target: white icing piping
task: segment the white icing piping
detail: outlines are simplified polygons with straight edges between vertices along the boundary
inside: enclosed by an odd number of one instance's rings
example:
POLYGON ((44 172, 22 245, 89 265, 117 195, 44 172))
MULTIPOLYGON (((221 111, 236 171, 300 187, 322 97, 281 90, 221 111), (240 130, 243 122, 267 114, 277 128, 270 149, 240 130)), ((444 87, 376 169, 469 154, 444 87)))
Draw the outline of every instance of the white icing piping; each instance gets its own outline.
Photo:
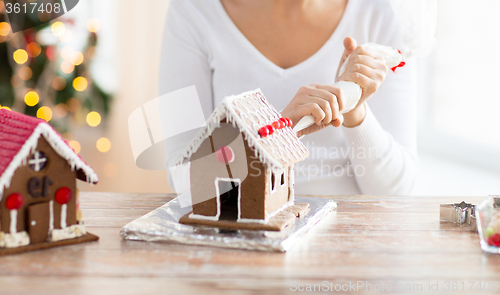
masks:
POLYGON ((283 170, 283 163, 288 164, 292 164, 301 160, 309 154, 306 148, 295 135, 290 127, 286 127, 282 129, 276 130, 274 134, 262 139, 258 133, 258 129, 277 120, 282 117, 268 102, 261 93, 259 88, 257 90, 246 92, 236 96, 226 97, 207 120, 206 127, 202 128, 184 151, 176 162, 178 164, 185 163, 198 149, 204 141, 218 127, 220 127, 220 121, 225 119, 235 127, 238 127, 243 134, 250 148, 254 148, 256 157, 266 166, 270 166, 272 170, 283 170), (242 111, 235 109, 234 104, 238 104, 242 111), (250 116, 254 116, 257 120, 251 120, 250 116), (248 101, 248 96, 252 96, 252 100, 248 101), (250 124, 246 124, 245 120, 249 120, 250 124), (251 106, 254 110, 248 110, 251 106), (247 125, 251 125, 252 129, 247 125))
POLYGON ((67 226, 67 204, 63 204, 61 207, 61 218, 60 223, 61 229, 65 229, 67 226))
POLYGON ((289 201, 294 202, 294 184, 295 180, 294 175, 294 165, 291 165, 289 168, 289 201))
POLYGON ((49 203, 49 234, 54 228, 54 203, 55 202, 51 201, 49 203))
POLYGON ((19 151, 14 157, 7 168, 1 176, 0 179, 0 202, 3 194, 4 188, 9 188, 12 178, 16 170, 22 165, 26 165, 28 156, 36 151, 39 137, 43 135, 49 144, 54 150, 58 154, 67 161, 71 167, 72 171, 76 169, 81 170, 85 173, 87 182, 92 183, 98 183, 98 177, 94 170, 81 159, 78 156, 62 139, 52 128, 51 126, 44 122, 40 122, 31 135, 26 141, 19 151))
POLYGON ((10 210, 10 234, 16 234, 17 232, 17 210, 10 210))

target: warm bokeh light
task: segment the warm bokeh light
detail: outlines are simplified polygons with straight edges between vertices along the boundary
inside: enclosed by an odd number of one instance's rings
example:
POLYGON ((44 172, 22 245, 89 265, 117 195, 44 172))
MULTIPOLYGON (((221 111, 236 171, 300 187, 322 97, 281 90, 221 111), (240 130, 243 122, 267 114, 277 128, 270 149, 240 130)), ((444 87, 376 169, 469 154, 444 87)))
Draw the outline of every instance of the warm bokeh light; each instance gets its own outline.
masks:
POLYGON ((94 111, 90 112, 89 112, 86 117, 86 121, 89 126, 94 127, 98 126, 101 122, 101 118, 100 114, 94 111))
POLYGON ((87 56, 91 59, 93 59, 96 51, 96 46, 90 46, 92 47, 88 48, 87 52, 87 56))
POLYGON ((75 51, 74 50, 71 46, 64 46, 61 50, 61 55, 63 58, 64 59, 69 60, 71 58, 71 54, 75 51))
POLYGON ((63 77, 59 76, 58 76, 54 78, 52 82, 52 87, 57 90, 59 91, 63 90, 66 86, 66 81, 63 77))
POLYGON ((63 103, 60 103, 55 106, 54 111, 56 115, 57 116, 61 118, 67 116, 68 112, 69 109, 67 105, 63 103))
POLYGON ((30 67, 25 66, 20 69, 19 70, 18 74, 21 79, 25 81, 31 79, 33 73, 30 67))
POLYGON ((105 175, 109 177, 113 177, 117 175, 118 171, 118 168, 116 164, 112 163, 108 163, 104 165, 104 171, 105 175))
POLYGON ((84 61, 84 57, 82 53, 77 51, 74 51, 71 55, 69 61, 76 66, 80 65, 84 61))
POLYGON ((41 48, 39 44, 35 42, 32 42, 28 44, 26 48, 27 52, 30 57, 37 57, 41 52, 41 48))
POLYGON ((57 56, 56 50, 55 46, 48 46, 46 49, 46 54, 48 59, 51 61, 55 60, 57 56))
POLYGON ((19 49, 15 51, 13 55, 14 61, 19 64, 25 64, 28 59, 28 55, 26 51, 22 49, 19 49))
POLYGON ((111 143, 109 139, 104 137, 102 137, 98 139, 96 143, 96 146, 98 150, 99 151, 103 153, 104 153, 108 152, 111 148, 111 143))
POLYGON ((4 22, 0 22, 0 36, 7 36, 10 32, 11 28, 9 24, 10 23, 4 22))
POLYGON ((72 36, 72 32, 71 31, 67 29, 61 36, 59 36, 60 41, 64 43, 66 43, 70 41, 71 41, 72 36))
POLYGON ((24 98, 25 104, 31 107, 37 105, 39 101, 39 96, 37 92, 33 91, 28 91, 30 92, 27 92, 24 98))
POLYGON ((101 25, 99 20, 94 18, 87 20, 87 29, 91 32, 95 33, 95 32, 99 31, 101 25))
POLYGON ((66 60, 61 63, 61 70, 63 73, 70 74, 74 69, 74 65, 70 62, 66 60))
POLYGON ((23 86, 24 83, 22 79, 17 75, 13 75, 11 78, 11 84, 14 88, 18 88, 23 86))
POLYGON ((81 146, 79 142, 75 140, 72 140, 68 142, 69 146, 78 154, 80 152, 81 148, 81 146))
POLYGON ((36 114, 37 118, 43 119, 43 120, 47 121, 47 122, 51 120, 53 115, 52 112, 52 111, 49 107, 45 106, 43 106, 38 109, 36 114))
POLYGON ((1 106, 0 109, 5 109, 10 111, 11 109, 9 107, 5 106, 1 106))
POLYGON ((76 77, 73 81, 73 86, 76 91, 83 91, 87 88, 88 84, 87 80, 83 77, 76 77))
POLYGON ((74 98, 70 98, 67 102, 68 107, 70 112, 73 113, 77 112, 81 105, 78 99, 73 97, 74 98))
POLYGON ((58 36, 58 37, 63 35, 65 30, 65 25, 61 22, 56 22, 52 24, 51 29, 52 33, 56 36, 58 36))

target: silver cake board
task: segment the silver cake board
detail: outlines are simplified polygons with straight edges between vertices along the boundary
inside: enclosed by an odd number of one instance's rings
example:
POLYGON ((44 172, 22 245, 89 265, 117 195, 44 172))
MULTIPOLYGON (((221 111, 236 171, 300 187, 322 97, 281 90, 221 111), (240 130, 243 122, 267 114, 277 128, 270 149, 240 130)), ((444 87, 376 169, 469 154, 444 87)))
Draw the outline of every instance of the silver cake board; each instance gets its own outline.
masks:
POLYGON ((241 249, 274 252, 286 252, 311 228, 331 211, 336 209, 337 205, 334 201, 326 198, 302 197, 296 196, 295 203, 307 203, 311 206, 309 212, 304 216, 296 220, 294 224, 287 227, 281 231, 245 230, 225 230, 212 227, 180 224, 179 219, 192 210, 191 206, 182 208, 177 198, 124 226, 119 234, 125 239, 129 240, 155 242, 172 242, 191 245, 202 245, 236 249, 241 249))

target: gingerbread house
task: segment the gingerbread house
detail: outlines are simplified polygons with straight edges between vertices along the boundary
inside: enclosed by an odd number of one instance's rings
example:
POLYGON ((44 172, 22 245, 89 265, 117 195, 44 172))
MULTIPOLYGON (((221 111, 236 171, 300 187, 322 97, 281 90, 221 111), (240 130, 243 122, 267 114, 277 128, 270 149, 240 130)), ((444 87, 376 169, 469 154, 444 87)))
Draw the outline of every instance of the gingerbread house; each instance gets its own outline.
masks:
POLYGON ((190 181, 192 205, 193 211, 181 218, 180 223, 210 225, 223 228, 281 230, 306 211, 308 204, 294 204, 294 164, 306 158, 310 153, 293 132, 291 120, 282 117, 264 96, 260 89, 235 96, 226 97, 216 109, 196 136, 181 155, 178 164, 190 164, 190 181))
POLYGON ((98 175, 73 150, 46 121, 8 110, 0 109, 0 255, 4 249, 23 248, 30 250, 52 246, 97 239, 95 236, 84 238, 87 234, 84 225, 81 223, 77 197, 76 178, 94 184, 98 182, 98 175))

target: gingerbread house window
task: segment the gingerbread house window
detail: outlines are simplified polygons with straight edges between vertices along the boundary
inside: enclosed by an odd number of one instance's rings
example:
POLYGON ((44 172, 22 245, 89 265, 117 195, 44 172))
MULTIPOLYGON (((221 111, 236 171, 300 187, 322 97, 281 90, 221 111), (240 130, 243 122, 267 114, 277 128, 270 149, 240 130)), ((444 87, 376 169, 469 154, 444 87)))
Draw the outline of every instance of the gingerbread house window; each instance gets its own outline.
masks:
POLYGON ((28 161, 29 166, 32 171, 38 172, 42 170, 46 167, 48 161, 47 157, 44 152, 40 151, 36 151, 35 153, 31 155, 29 160, 28 161))
POLYGON ((269 181, 270 189, 270 193, 272 194, 276 192, 276 180, 275 173, 271 171, 270 172, 270 183, 269 181))

